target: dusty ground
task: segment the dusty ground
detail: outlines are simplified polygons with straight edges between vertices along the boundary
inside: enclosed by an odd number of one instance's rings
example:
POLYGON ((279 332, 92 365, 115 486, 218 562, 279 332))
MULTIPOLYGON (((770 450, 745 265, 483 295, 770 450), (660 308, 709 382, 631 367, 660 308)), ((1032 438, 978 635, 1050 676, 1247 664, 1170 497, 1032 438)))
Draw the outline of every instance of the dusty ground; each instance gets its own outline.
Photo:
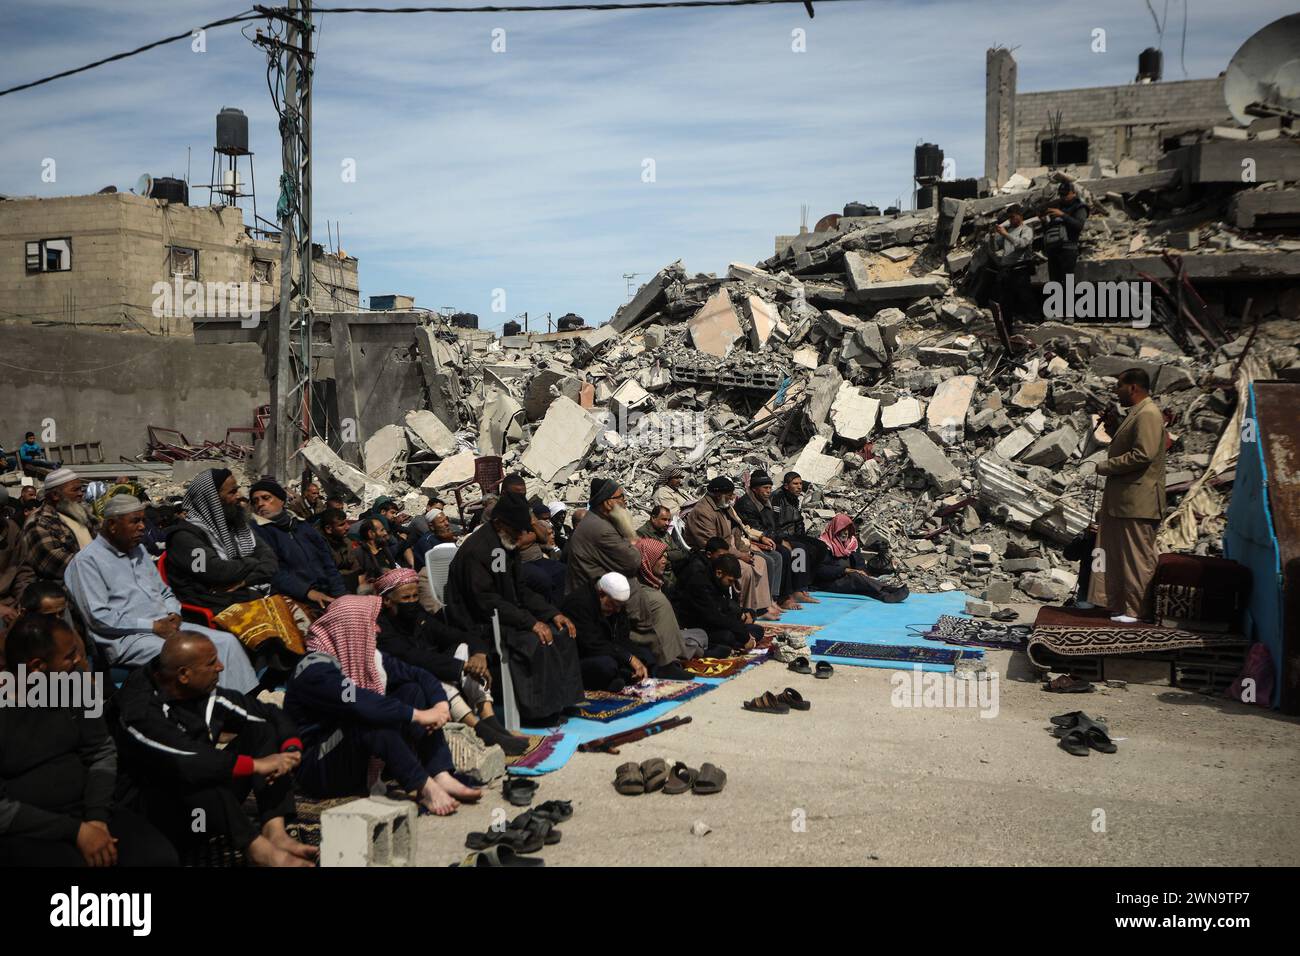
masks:
MULTIPOLYGON (((767 662, 673 712, 691 716, 694 723, 624 748, 620 755, 576 754, 562 770, 542 777, 537 800, 574 800, 575 817, 562 826, 563 841, 541 853, 548 865, 1172 865, 1297 865, 1300 854, 1300 720, 1151 683, 1081 695, 1048 695, 1032 680, 1021 654, 988 652, 989 668, 999 674, 998 716, 984 719, 978 708, 940 709, 891 706, 891 670, 841 666, 829 681, 793 674, 779 663, 767 662), (698 766, 710 760, 728 771, 729 785, 718 796, 617 795, 611 784, 616 765, 657 756, 698 766), (1048 716, 1077 709, 1108 719, 1120 749, 1116 755, 1070 756, 1047 732, 1048 716), (776 716, 744 712, 742 700, 792 685, 814 703, 810 712, 776 716), (697 820, 713 830, 701 838, 689 832, 697 820)), ((499 788, 449 819, 420 818, 420 862, 443 866, 461 856, 466 831, 486 828, 496 807, 518 814, 501 799, 499 788)))

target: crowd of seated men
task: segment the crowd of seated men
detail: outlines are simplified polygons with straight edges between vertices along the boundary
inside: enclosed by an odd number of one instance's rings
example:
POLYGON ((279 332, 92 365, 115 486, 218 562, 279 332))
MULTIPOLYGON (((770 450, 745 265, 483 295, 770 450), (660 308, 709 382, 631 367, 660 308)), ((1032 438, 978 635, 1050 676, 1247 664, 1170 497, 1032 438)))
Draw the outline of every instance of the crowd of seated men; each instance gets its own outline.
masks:
POLYGON ((587 501, 571 504, 530 496, 524 475, 507 475, 499 490, 459 516, 430 496, 421 515, 406 515, 396 500, 381 497, 359 515, 311 479, 294 495, 269 477, 242 488, 233 472, 218 467, 197 474, 180 500, 153 503, 140 487, 123 478, 92 497, 74 468, 39 459, 50 466, 30 496, 0 489, 0 667, 14 674, 89 674, 105 690, 106 707, 0 708, 0 864, 98 866, 175 864, 199 841, 222 835, 255 866, 313 866, 315 851, 290 835, 297 796, 365 795, 382 775, 434 814, 447 815, 480 792, 457 777, 442 727, 455 720, 512 755, 529 745, 500 720, 503 669, 508 668, 515 712, 524 726, 552 726, 590 690, 615 691, 649 678, 690 679, 689 661, 747 652, 762 638, 761 623, 812 600, 813 589, 874 593, 853 521, 838 514, 818 538, 807 535, 800 507, 802 479, 787 472, 778 491, 761 470, 749 475, 739 501, 734 480, 719 475, 693 496, 681 471, 665 471, 650 500, 634 503, 613 477, 595 477, 587 501))

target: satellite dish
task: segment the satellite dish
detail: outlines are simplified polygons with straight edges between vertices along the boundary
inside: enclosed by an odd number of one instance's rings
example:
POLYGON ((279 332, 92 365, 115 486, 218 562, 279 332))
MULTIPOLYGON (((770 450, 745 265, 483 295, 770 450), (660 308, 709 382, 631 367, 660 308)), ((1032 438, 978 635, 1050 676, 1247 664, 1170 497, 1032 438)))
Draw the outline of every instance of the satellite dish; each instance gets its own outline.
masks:
POLYGON ((1292 14, 1279 19, 1258 31, 1241 46, 1230 62, 1225 75, 1224 91, 1227 109, 1239 124, 1246 126, 1259 116, 1275 112, 1300 114, 1300 14, 1292 14), (1262 107, 1262 112, 1252 112, 1250 107, 1262 107))
POLYGON ((138 179, 134 190, 135 194, 146 197, 150 196, 152 188, 152 177, 148 174, 142 174, 138 179))

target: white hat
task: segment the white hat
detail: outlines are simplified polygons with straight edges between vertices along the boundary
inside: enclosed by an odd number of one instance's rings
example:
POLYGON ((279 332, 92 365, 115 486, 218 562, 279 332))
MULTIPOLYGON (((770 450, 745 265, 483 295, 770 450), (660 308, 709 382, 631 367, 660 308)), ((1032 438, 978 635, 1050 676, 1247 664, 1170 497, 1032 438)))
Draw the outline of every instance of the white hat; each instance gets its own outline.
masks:
POLYGON ((557 501, 552 501, 547 503, 547 507, 552 518, 567 511, 567 507, 563 502, 557 501))
POLYGON ((126 492, 119 492, 108 499, 103 509, 104 518, 118 517, 144 510, 146 506, 144 502, 139 500, 136 496, 126 492))
POLYGON ((630 598, 630 586, 627 579, 623 574, 616 572, 608 572, 598 580, 598 589, 616 601, 625 602, 630 598))
POLYGON ((78 479, 78 475, 71 469, 66 467, 54 470, 45 477, 42 490, 47 491, 71 482, 78 479))

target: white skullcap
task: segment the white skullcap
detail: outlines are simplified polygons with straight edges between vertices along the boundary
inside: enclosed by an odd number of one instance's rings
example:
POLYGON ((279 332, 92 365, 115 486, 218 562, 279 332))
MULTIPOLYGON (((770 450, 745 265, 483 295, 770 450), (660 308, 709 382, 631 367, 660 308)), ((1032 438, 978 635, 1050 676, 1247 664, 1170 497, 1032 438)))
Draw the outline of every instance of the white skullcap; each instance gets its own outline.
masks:
POLYGON ((598 580, 598 589, 605 594, 617 601, 624 602, 630 598, 630 586, 627 579, 623 574, 616 572, 608 572, 598 580))
POLYGON ((551 501, 546 505, 552 518, 559 514, 563 513, 567 510, 567 506, 563 502, 557 501, 551 501))
POLYGON ((43 485, 43 491, 47 491, 71 482, 78 479, 77 475, 72 469, 64 467, 55 470, 45 477, 43 485))
POLYGON ((136 496, 126 492, 119 492, 108 499, 103 508, 103 514, 105 518, 118 517, 138 512, 144 510, 146 506, 144 502, 140 501, 136 496))

